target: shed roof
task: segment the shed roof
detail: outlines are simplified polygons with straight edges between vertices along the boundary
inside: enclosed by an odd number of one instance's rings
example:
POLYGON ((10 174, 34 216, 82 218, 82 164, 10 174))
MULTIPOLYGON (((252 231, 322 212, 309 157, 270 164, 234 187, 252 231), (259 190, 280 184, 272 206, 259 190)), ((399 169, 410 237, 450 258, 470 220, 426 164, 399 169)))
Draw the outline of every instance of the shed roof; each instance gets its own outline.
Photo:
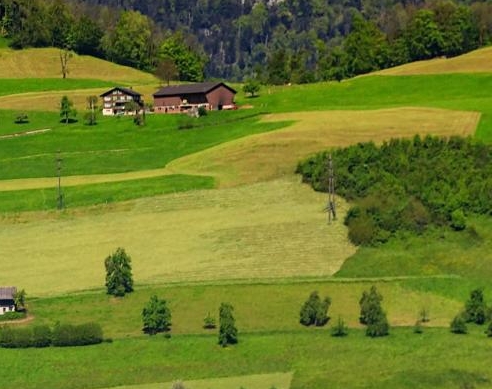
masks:
POLYGON ((123 87, 117 86, 119 87, 115 87, 104 93, 99 96, 102 97, 112 93, 115 90, 119 90, 129 95, 138 97, 142 95, 130 88, 123 87))
POLYGON ((167 86, 162 88, 152 95, 155 97, 174 96, 178 95, 195 94, 205 94, 218 87, 223 86, 228 89, 235 94, 237 92, 232 88, 228 86, 222 82, 204 82, 200 83, 177 85, 167 86))
POLYGON ((16 287, 0 287, 0 300, 13 300, 15 295, 17 291, 16 287))

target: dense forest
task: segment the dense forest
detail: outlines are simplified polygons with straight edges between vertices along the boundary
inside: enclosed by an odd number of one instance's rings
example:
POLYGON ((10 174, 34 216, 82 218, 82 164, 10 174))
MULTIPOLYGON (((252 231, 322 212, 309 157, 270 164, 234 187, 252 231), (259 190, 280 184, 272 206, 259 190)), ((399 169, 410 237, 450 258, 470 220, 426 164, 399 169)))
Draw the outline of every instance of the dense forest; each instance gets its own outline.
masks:
MULTIPOLYGON (((345 221, 349 228, 349 237, 356 244, 368 245, 386 242, 390 237, 405 232, 420 234, 429 226, 448 226, 456 230, 467 230, 474 235, 473 227, 467 225, 467 214, 491 215, 492 189, 492 148, 468 138, 454 137, 447 139, 428 136, 422 139, 417 135, 413 140, 403 139, 393 139, 379 147, 372 143, 363 143, 333 151, 332 156, 335 165, 336 187, 337 193, 353 203, 347 214, 345 221)), ((327 169, 327 153, 321 153, 299 164, 297 171, 302 174, 304 182, 310 182, 315 190, 327 191, 328 176, 327 169)))
POLYGON ((389 0, 383 1, 367 0, 124 0, 0 0, 0 34, 10 37, 14 48, 48 46, 69 47, 79 53, 94 55, 152 72, 163 60, 172 62, 177 68, 180 79, 198 80, 204 77, 237 80, 253 77, 272 84, 299 83, 343 78, 412 61, 441 56, 454 56, 490 43, 492 36, 492 3, 488 1, 479 2, 444 0, 389 0))

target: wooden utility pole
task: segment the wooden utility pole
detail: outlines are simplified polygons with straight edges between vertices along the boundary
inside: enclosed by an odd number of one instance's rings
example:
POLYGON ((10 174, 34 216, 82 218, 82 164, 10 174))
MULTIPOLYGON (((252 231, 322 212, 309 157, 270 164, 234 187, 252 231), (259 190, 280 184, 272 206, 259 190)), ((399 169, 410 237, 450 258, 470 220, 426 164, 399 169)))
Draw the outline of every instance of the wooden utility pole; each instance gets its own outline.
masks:
POLYGON ((328 223, 331 223, 332 220, 336 220, 336 216, 335 193, 335 181, 333 164, 332 157, 331 153, 328 158, 328 202, 327 206, 328 216, 328 223))
POLYGON ((60 150, 58 150, 56 161, 57 163, 58 186, 57 207, 60 211, 64 206, 63 201, 63 195, 61 189, 61 180, 62 160, 60 150))

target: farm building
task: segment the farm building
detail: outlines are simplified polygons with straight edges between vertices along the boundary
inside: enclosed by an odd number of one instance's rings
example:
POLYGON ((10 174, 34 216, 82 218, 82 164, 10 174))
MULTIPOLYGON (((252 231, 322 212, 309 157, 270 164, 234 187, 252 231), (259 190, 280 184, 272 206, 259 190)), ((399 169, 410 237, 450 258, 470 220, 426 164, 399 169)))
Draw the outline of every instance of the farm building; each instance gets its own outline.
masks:
POLYGON ((116 87, 100 95, 103 100, 103 115, 108 116, 125 114, 127 104, 133 101, 137 103, 143 109, 143 104, 142 95, 134 90, 129 88, 120 87, 116 87))
POLYGON ((204 82, 184 85, 168 86, 161 89, 154 94, 154 111, 157 113, 175 113, 186 112, 191 109, 195 109, 202 106, 209 110, 235 109, 234 99, 236 91, 222 82, 204 82))
POLYGON ((0 287, 0 315, 2 315, 8 312, 16 311, 15 310, 15 308, 14 297, 17 291, 15 287, 0 287))

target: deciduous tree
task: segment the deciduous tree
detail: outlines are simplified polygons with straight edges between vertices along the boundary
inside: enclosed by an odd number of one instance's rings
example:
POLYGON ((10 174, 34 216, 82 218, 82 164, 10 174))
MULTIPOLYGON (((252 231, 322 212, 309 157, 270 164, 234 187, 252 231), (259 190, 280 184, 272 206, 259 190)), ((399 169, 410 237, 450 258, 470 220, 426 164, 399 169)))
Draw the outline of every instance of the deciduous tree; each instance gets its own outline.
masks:
POLYGON ((231 304, 227 303, 222 303, 219 309, 219 333, 218 342, 221 346, 225 347, 230 344, 236 344, 238 341, 237 333, 237 329, 235 325, 235 320, 233 316, 233 308, 231 304))
POLYGON ((131 262, 130 256, 128 256, 123 248, 118 248, 115 253, 111 254, 105 259, 106 277, 106 283, 107 293, 116 296, 124 296, 125 294, 133 291, 133 282, 131 262))
POLYGON ((66 124, 68 124, 71 118, 73 119, 77 116, 77 112, 73 107, 73 103, 67 96, 63 96, 60 103, 60 116, 65 123, 66 124))
POLYGON ((171 325, 171 314, 170 310, 167 306, 165 300, 160 300, 156 295, 152 295, 150 300, 143 309, 142 313, 143 327, 143 331, 148 334, 153 335, 157 333, 169 330, 171 325))

